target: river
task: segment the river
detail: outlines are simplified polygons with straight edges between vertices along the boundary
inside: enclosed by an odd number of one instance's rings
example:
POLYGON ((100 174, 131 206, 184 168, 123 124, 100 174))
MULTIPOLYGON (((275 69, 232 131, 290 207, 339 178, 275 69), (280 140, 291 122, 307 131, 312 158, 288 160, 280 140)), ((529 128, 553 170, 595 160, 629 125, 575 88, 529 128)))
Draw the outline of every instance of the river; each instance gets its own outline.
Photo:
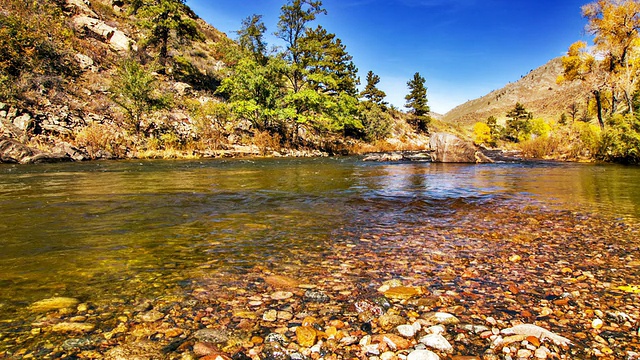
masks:
MULTIPOLYGON (((488 233, 506 231, 500 220, 510 216, 525 223, 531 216, 539 227, 567 218, 572 224, 624 223, 632 241, 637 241, 637 225, 640 218, 640 168, 612 165, 541 163, 514 163, 475 165, 422 163, 366 163, 355 157, 339 158, 172 161, 111 161, 63 164, 0 166, 0 327, 5 350, 15 348, 15 337, 27 335, 34 316, 26 309, 35 301, 58 296, 72 297, 99 308, 117 304, 124 307, 171 293, 189 293, 212 277, 240 275, 257 268, 277 269, 288 263, 287 271, 303 273, 310 267, 322 269, 322 260, 335 256, 337 250, 373 242, 370 253, 355 253, 384 259, 386 255, 415 250, 407 234, 437 237, 429 247, 441 251, 464 248, 488 233)), ((363 281, 378 280, 369 274, 363 281)), ((401 269, 396 271, 397 276, 406 276, 401 269)), ((490 247, 478 250, 492 252, 490 247)))

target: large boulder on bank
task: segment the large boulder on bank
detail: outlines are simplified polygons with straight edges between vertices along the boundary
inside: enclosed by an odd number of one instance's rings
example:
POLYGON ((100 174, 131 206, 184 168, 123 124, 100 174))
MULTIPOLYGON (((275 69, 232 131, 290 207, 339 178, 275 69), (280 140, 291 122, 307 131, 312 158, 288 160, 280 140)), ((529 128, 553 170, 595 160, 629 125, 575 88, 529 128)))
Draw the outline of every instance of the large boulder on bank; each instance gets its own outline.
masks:
POLYGON ((15 140, 8 138, 0 138, 0 163, 22 163, 26 159, 30 158, 36 155, 37 153, 35 150, 15 140))
POLYGON ((20 142, 10 138, 0 137, 0 163, 16 163, 21 164, 44 163, 64 162, 76 160, 85 160, 81 158, 78 150, 70 146, 63 146, 58 148, 53 152, 43 152, 32 148, 20 142), (72 158, 70 154, 68 154, 69 151, 73 151, 76 158, 72 158))
POLYGON ((429 144, 431 152, 431 157, 433 162, 450 163, 491 163, 493 161, 484 155, 475 145, 470 142, 463 140, 452 134, 446 133, 436 133, 431 136, 429 144))

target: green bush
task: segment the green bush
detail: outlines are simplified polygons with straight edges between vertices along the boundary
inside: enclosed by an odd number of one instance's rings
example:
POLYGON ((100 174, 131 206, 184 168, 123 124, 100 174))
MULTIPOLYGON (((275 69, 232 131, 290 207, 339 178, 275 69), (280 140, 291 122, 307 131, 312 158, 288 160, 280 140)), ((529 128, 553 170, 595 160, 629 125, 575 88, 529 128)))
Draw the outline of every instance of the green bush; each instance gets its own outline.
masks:
POLYGON ((600 140, 597 156, 600 160, 615 162, 634 164, 640 164, 640 121, 636 116, 616 114, 609 121, 610 125, 604 132, 600 140))

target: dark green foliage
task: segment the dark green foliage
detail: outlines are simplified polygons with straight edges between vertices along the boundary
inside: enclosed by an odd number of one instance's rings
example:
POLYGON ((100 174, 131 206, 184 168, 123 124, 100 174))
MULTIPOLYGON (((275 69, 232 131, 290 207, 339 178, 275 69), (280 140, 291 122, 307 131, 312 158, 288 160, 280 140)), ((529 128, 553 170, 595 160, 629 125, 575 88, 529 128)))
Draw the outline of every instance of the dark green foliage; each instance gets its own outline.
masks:
POLYGON ((368 101, 380 105, 385 106, 388 104, 384 100, 387 94, 376 86, 380 83, 380 77, 372 72, 374 71, 369 71, 367 75, 366 84, 365 89, 361 92, 360 96, 368 101))
POLYGON ((303 73, 309 86, 315 90, 330 95, 336 95, 343 92, 355 97, 357 93, 356 87, 359 83, 357 76, 357 69, 352 61, 352 57, 347 53, 346 48, 342 41, 333 34, 328 33, 323 27, 319 26, 315 29, 308 29, 305 36, 299 42, 301 64, 303 73))
POLYGON ((527 111, 523 104, 519 103, 516 103, 515 107, 506 114, 507 118, 505 132, 504 136, 507 141, 519 142, 527 140, 531 132, 531 119, 533 118, 533 114, 527 111))
POLYGON ((140 25, 149 30, 142 44, 148 46, 157 48, 159 52, 159 60, 161 65, 165 66, 169 56, 169 51, 170 41, 175 35, 175 41, 182 42, 196 40, 203 40, 203 36, 199 31, 196 22, 189 15, 193 15, 189 8, 184 4, 184 0, 151 0, 144 2, 138 7, 136 14, 140 20, 140 25))
POLYGON ((407 102, 405 107, 410 108, 411 120, 412 125, 419 131, 424 132, 428 132, 428 124, 430 123, 431 119, 429 115, 430 109, 428 105, 427 94, 427 89, 425 85, 426 80, 416 71, 412 80, 407 83, 410 93, 404 97, 407 102))

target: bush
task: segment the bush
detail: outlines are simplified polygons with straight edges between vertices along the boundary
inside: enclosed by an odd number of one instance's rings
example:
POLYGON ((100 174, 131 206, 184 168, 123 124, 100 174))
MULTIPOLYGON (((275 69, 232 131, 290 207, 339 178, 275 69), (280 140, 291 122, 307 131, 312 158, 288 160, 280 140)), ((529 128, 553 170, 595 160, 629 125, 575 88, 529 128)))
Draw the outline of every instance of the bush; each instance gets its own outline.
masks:
POLYGON ((632 164, 640 164, 640 122, 636 116, 615 114, 610 120, 611 126, 602 135, 599 145, 597 156, 600 160, 632 164))
POLYGON ((390 135, 393 121, 390 114, 382 110, 380 106, 374 105, 367 109, 361 112, 364 136, 367 141, 371 142, 384 139, 390 135))
POLYGON ((75 135, 75 142, 78 147, 86 149, 89 156, 94 159, 107 155, 106 152, 119 157, 124 155, 126 151, 126 140, 112 128, 98 123, 91 123, 91 124, 79 130, 75 135))

